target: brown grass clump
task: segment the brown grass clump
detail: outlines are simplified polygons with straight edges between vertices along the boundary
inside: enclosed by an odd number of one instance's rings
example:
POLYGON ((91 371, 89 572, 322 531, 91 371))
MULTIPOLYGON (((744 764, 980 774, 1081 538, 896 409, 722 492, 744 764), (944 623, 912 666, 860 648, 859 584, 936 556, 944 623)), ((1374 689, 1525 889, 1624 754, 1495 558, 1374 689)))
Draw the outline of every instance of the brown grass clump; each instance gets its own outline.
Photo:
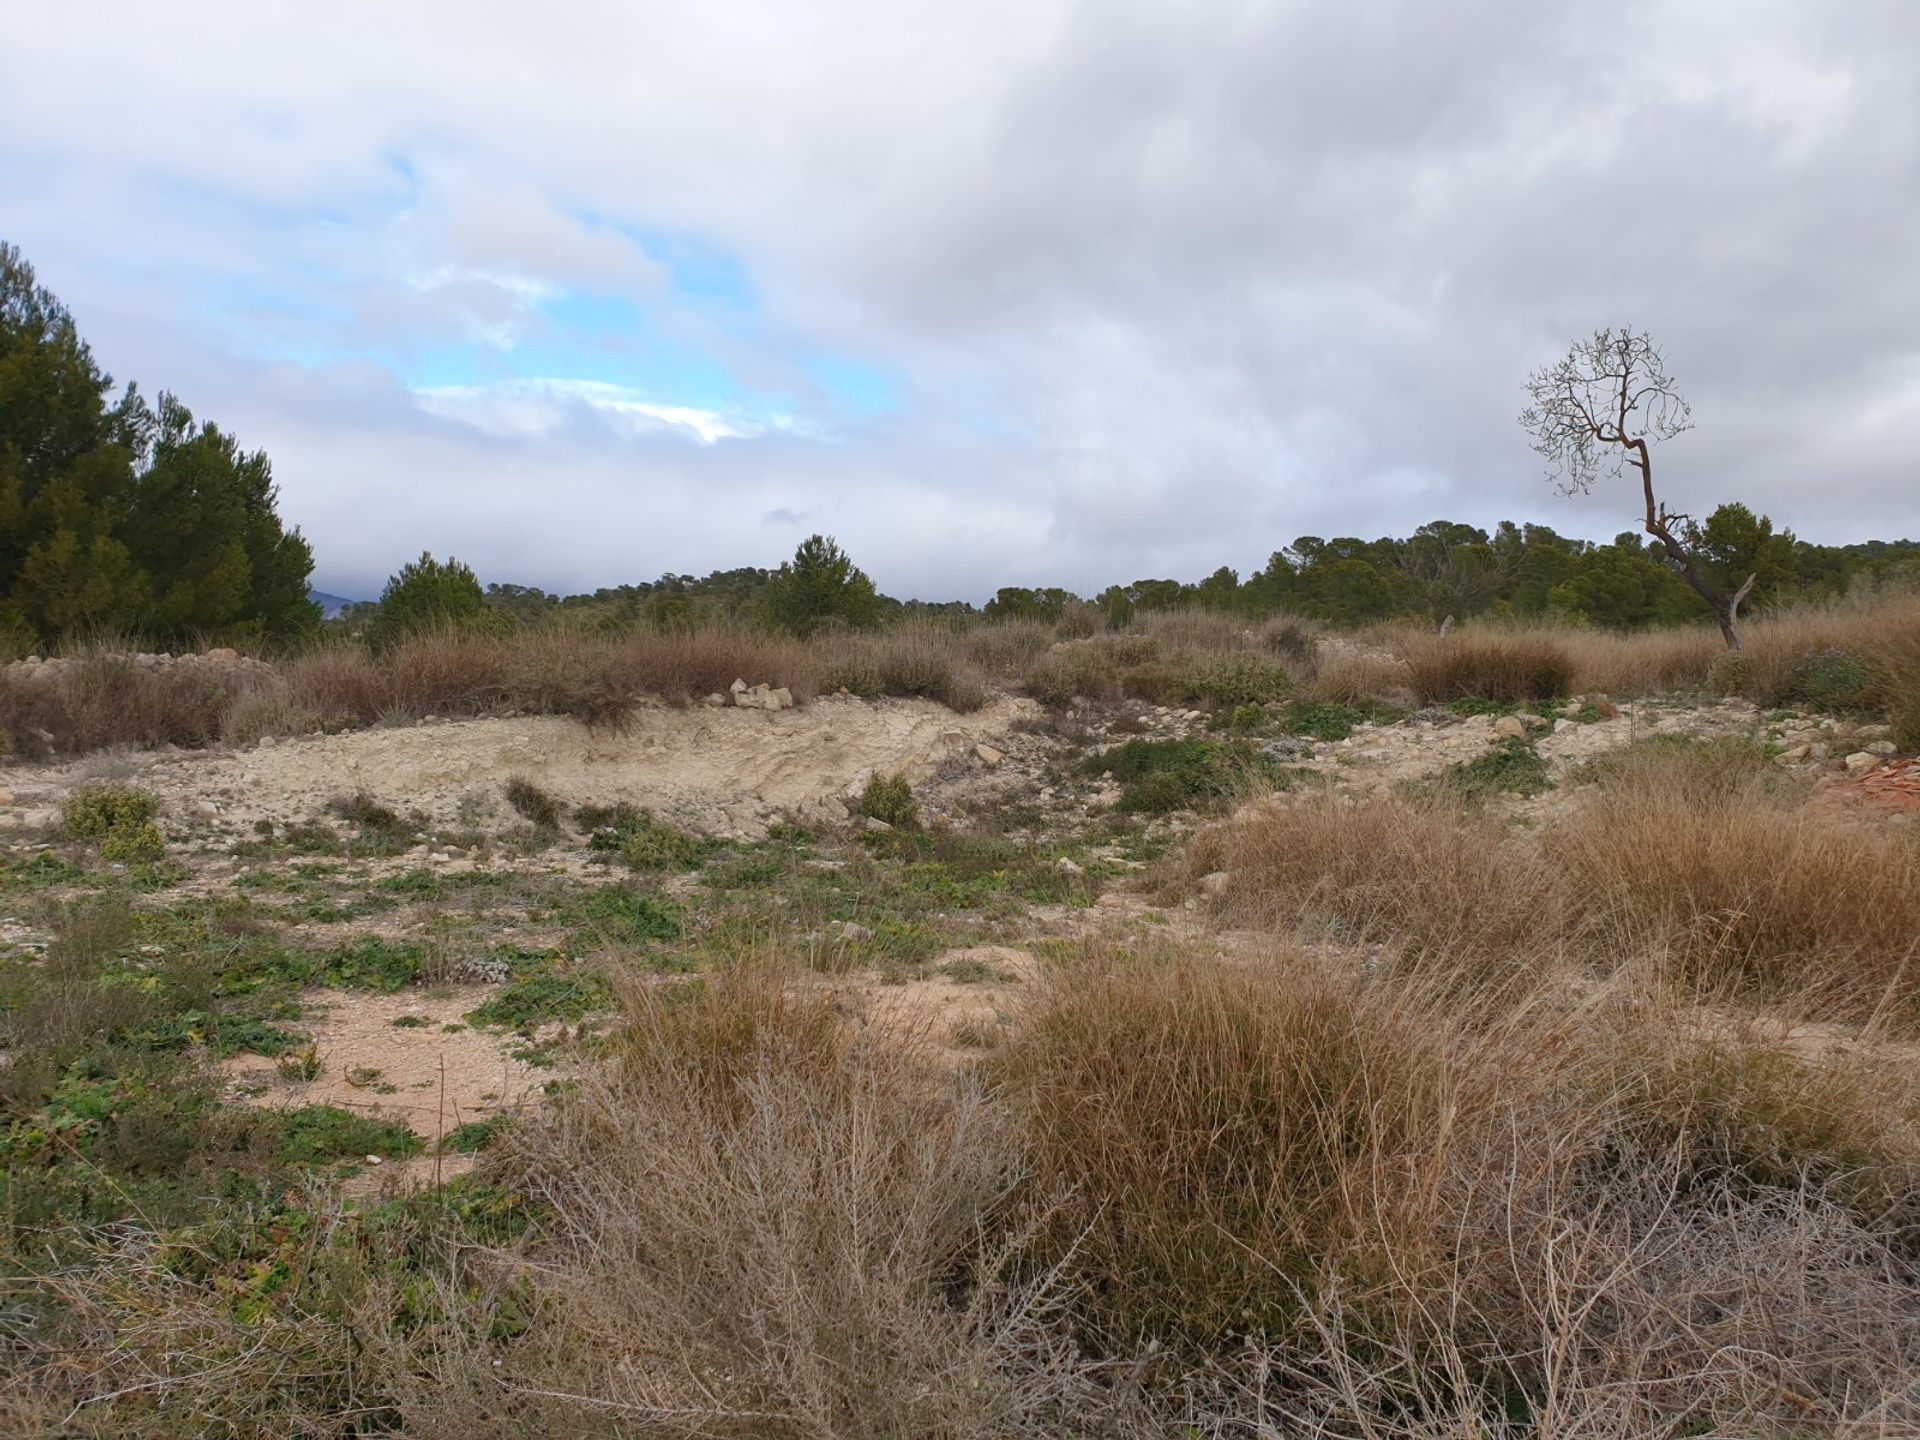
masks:
POLYGON ((0 675, 0 750, 29 758, 82 754, 118 746, 152 748, 168 744, 200 748, 219 739, 228 706, 255 685, 250 675, 188 666, 142 668, 128 655, 101 648, 66 658, 57 673, 29 678, 15 674, 0 675))
POLYGON ((1560 697, 1572 692, 1576 664, 1560 641, 1535 632, 1469 631, 1447 636, 1426 638, 1408 647, 1405 656, 1414 692, 1421 703, 1443 703, 1472 696, 1510 705, 1560 697))
POLYGON ((988 699, 984 678, 966 657, 965 648, 950 627, 922 621, 871 634, 842 634, 825 641, 819 683, 823 690, 843 689, 862 697, 896 696, 932 699, 959 713, 980 709, 988 699))
POLYGON ((1036 1180, 1061 1198, 1049 1225, 1050 1250, 1087 1279, 1081 1324, 1104 1345, 1126 1348, 1153 1338, 1203 1352, 1229 1346, 1241 1334, 1284 1331, 1319 1269, 1331 1259, 1364 1287, 1386 1280, 1394 1264, 1422 1266, 1427 1200, 1444 1143, 1455 1080, 1430 1036, 1389 1010, 1360 1006, 1352 989, 1303 966, 1246 972, 1175 958, 1162 961, 1097 958, 1052 983, 1004 1060, 1004 1076, 1030 1122, 1036 1180))
POLYGON ((1243 811, 1232 821, 1195 839, 1186 861, 1189 877, 1224 869, 1232 879, 1224 903, 1234 920, 1312 937, 1391 944, 1410 956, 1437 955, 1497 972, 1537 965, 1552 948, 1558 907, 1551 877, 1533 857, 1508 845, 1500 821, 1433 799, 1387 794, 1354 804, 1331 792, 1271 799, 1243 811))
POLYGON ((1041 1330, 1049 1308, 1037 1291, 982 1283, 999 1268, 1020 1167, 1018 1135, 977 1090, 944 1091, 913 1071, 898 1050, 853 1040, 825 994, 797 991, 786 975, 746 970, 712 978, 698 992, 632 994, 632 1026, 612 1072, 585 1080, 574 1097, 514 1133, 514 1164, 552 1222, 534 1274, 537 1326, 507 1357, 488 1421, 526 1412, 518 1393, 546 1397, 539 1412, 547 1426, 610 1421, 662 1435, 768 1437, 993 1437, 1056 1434, 1075 1396, 1071 1364, 1041 1330))
POLYGON ((1719 992, 1801 996, 1830 1014, 1857 1019, 1879 1014, 1908 1028, 1920 1022, 1920 851, 1900 835, 1807 810, 1799 789, 1784 782, 1763 755, 1738 746, 1683 744, 1639 746, 1600 769, 1600 788, 1591 800, 1540 839, 1558 877, 1569 918, 1570 937, 1599 954, 1663 956, 1682 983, 1719 992))
POLYGON ((1606 990, 1578 1005, 1561 990, 1518 991, 1496 1011, 1436 975, 1385 985, 1281 955, 1247 963, 1094 957, 1061 972, 998 1062, 1030 1129, 1035 1174, 1069 1196, 1039 1239, 1045 1254, 1062 1254, 1084 1288, 1067 1320, 1107 1354, 1158 1339, 1186 1367, 1179 1418, 1200 1433, 1645 1435, 1674 1420, 1714 1433, 1781 1433, 1776 1427, 1914 1417, 1916 1277, 1898 1255, 1920 1177, 1914 1097, 1880 1065, 1809 1063, 1650 993, 1606 990))

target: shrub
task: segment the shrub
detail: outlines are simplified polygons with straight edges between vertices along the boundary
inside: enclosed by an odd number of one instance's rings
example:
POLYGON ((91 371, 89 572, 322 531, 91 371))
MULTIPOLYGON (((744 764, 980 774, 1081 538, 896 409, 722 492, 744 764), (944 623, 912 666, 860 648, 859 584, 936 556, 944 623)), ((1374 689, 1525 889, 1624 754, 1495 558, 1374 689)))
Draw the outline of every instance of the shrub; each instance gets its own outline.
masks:
POLYGON ((99 843, 124 830, 135 829, 152 821, 158 813, 158 800, 147 792, 106 784, 95 784, 84 787, 68 799, 63 807, 63 816, 68 830, 75 838, 99 843))
POLYGON ((1681 983, 1715 992, 1798 999, 1828 1014, 1858 1019, 1878 1014, 1909 1028, 1920 1023, 1920 851, 1895 833, 1853 825, 1805 808, 1798 787, 1749 744, 1642 746, 1597 768, 1598 794, 1543 837, 1559 866, 1572 921, 1581 937, 1615 955, 1657 955, 1681 983))
POLYGON ((101 859, 111 862, 133 864, 156 863, 165 857, 165 844, 161 833, 153 821, 146 821, 134 826, 118 828, 104 838, 99 845, 101 859))
POLYGON ((560 826, 561 804, 549 793, 522 777, 512 777, 505 784, 505 796, 510 806, 530 824, 541 830, 554 831, 560 826))
POLYGON ((452 557, 442 563, 424 551, 418 560, 408 563, 388 581, 365 636, 376 653, 392 649, 402 640, 427 632, 438 631, 460 635, 499 635, 512 628, 507 616, 487 604, 485 595, 471 569, 452 557))
POLYGON ((1462 798, 1478 800, 1501 792, 1532 796, 1552 787, 1547 764, 1529 740, 1518 738, 1502 738, 1479 757, 1449 766, 1439 780, 1440 787, 1462 798))
POLYGON ((1794 667, 1789 697, 1816 710, 1840 713, 1857 713, 1872 707, 1880 689, 1868 661, 1835 648, 1808 656, 1794 667))
POLYGON ((1508 705, 1556 698, 1570 693, 1575 671, 1573 660, 1563 645, 1548 636, 1520 632, 1467 634, 1430 638, 1410 646, 1405 660, 1415 694, 1421 703, 1435 704, 1468 697, 1480 697, 1508 705))
POLYGON ((1891 729, 1891 738, 1903 751, 1920 752, 1920 626, 1903 633, 1898 633, 1881 641, 1873 661, 1891 729))
POLYGON ((986 683, 961 654, 961 645, 951 628, 929 624, 910 624, 875 634, 836 637, 828 644, 829 654, 821 669, 820 684, 826 690, 844 689, 862 697, 893 696, 931 699, 961 713, 980 709, 987 701, 986 683))
POLYGON ((582 824, 593 826, 588 848, 598 853, 614 855, 636 870, 685 870, 698 868, 717 845, 714 841, 689 834, 657 820, 650 812, 622 804, 611 807, 582 807, 578 813, 582 824))
POLYGON ((1223 705, 1264 704, 1284 699, 1294 688, 1293 676, 1282 666, 1254 654, 1242 652, 1205 661, 1194 667, 1186 687, 1191 698, 1223 705))
POLYGON ((1241 741, 1170 740, 1164 741, 1134 739, 1088 757, 1081 765, 1084 774, 1109 776, 1121 784, 1120 811, 1136 813, 1163 813, 1227 796, 1256 781, 1283 784, 1288 776, 1282 767, 1265 759, 1251 744, 1241 741))
POLYGON ((1286 1331, 1325 1264, 1342 1265, 1363 1285, 1387 1273, 1378 1250, 1418 1249, 1417 1211, 1435 1173, 1451 1088, 1448 1060, 1419 1028, 1357 1004, 1352 990, 1311 969, 1274 964, 1253 972, 1191 961, 1093 958, 1065 969, 1047 989, 996 1065, 1029 1120, 1035 1180, 1055 1201, 1041 1241, 1046 1256, 1086 1281, 1079 1321, 1089 1339, 1127 1354, 1153 1339, 1192 1353, 1226 1353, 1240 1336, 1286 1331))
POLYGON ((1237 921, 1310 936, 1392 944, 1411 955, 1442 957, 1459 970, 1500 977, 1528 968, 1555 943, 1556 913, 1551 878, 1536 850, 1508 847, 1501 824, 1487 816, 1463 812, 1440 797, 1382 794, 1353 805, 1321 792, 1260 806, 1195 839, 1186 862, 1191 880, 1213 870, 1227 870, 1233 881, 1220 902, 1237 921))
POLYGON ((1115 699, 1121 694, 1120 673, 1114 661, 1106 651, 1088 644, 1076 643, 1038 657, 1028 669, 1023 684, 1027 694, 1051 709, 1063 709, 1080 699, 1099 701, 1115 699))
POLYGON ((875 773, 868 780, 860 798, 859 807, 861 814, 898 828, 909 828, 917 823, 917 805, 909 782, 902 773, 885 776, 875 773))

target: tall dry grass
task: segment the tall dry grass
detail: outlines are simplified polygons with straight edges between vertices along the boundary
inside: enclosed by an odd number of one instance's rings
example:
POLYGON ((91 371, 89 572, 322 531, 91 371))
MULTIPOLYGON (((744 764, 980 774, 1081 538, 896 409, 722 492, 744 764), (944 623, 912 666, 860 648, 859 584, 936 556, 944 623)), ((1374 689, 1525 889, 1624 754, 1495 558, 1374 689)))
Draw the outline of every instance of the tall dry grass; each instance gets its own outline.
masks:
POLYGON ((1874 1056, 1802 1059, 1764 1034, 1631 984, 1516 990, 1500 1008, 1444 976, 1375 977, 1283 947, 1238 959, 1089 947, 1045 976, 984 1073, 941 1076, 802 972, 741 965, 676 990, 628 985, 628 1025, 600 1066, 507 1132, 485 1173, 531 1199, 536 1226, 517 1241, 485 1243, 427 1204, 358 1217, 326 1207, 288 1242, 295 1287, 265 1322, 244 1323, 212 1275, 219 1236, 157 1240, 135 1224, 103 1237, 98 1255, 40 1280, 64 1327, 8 1347, 0 1412, 17 1433, 164 1436, 192 1433, 625 1435, 883 1440, 917 1437, 1375 1436, 1905 1433, 1920 1420, 1920 1285, 1910 1247, 1920 1185, 1920 1132, 1911 1086, 1874 1056))
POLYGON ((1442 954, 1490 979, 1572 963, 1594 973, 1657 965, 1677 987, 1718 996, 1793 1000, 1809 1013, 1851 1021, 1881 1020, 1908 1031, 1920 1028, 1920 851, 1905 834, 1808 807, 1804 787, 1788 779, 1755 746, 1663 740, 1635 745, 1593 767, 1594 790, 1557 821, 1521 833, 1437 797, 1379 795, 1355 802, 1324 794, 1278 798, 1197 839, 1183 862, 1189 880, 1215 869, 1229 872, 1222 906, 1241 921, 1295 933, 1385 944, 1407 959, 1442 954))
POLYGON ((918 619, 875 633, 828 632, 806 641, 736 625, 605 634, 557 621, 504 635, 420 634, 377 657, 355 643, 334 642, 282 659, 269 671, 139 668, 107 642, 96 642, 53 681, 0 671, 0 738, 16 755, 75 754, 114 745, 198 745, 414 719, 429 714, 460 718, 513 711, 572 715, 593 726, 618 727, 641 703, 691 703, 738 680, 786 687, 802 702, 823 691, 929 698, 963 711, 979 707, 996 686, 1022 691, 1052 708, 1127 700, 1227 709, 1291 695, 1314 701, 1391 707, 1477 697, 1516 704, 1570 694, 1733 693, 1762 705, 1827 703, 1833 664, 1858 675, 1858 706, 1889 713, 1904 744, 1920 748, 1920 598, 1896 594, 1778 612, 1751 621, 1745 654, 1730 658, 1711 626, 1624 636, 1570 627, 1467 625, 1443 638, 1408 624, 1373 626, 1345 638, 1289 616, 1258 622, 1210 611, 1154 612, 1122 631, 1092 631, 1082 610, 1050 625, 1027 621, 969 625, 918 619))

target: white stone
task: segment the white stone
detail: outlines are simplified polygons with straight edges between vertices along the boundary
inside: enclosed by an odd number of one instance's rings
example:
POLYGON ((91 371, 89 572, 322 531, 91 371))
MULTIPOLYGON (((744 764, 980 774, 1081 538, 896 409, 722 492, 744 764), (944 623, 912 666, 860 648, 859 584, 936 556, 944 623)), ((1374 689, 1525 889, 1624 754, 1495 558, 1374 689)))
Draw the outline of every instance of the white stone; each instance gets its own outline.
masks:
POLYGON ((1057 872, 1065 875, 1076 876, 1084 873, 1083 867, 1068 857, 1063 856, 1056 861, 1054 867, 1057 872))
POLYGON ((1864 751, 1859 751, 1845 757, 1844 764, 1848 774, 1861 774, 1878 768, 1880 763, 1879 757, 1864 751))
POLYGON ((868 816, 863 820, 863 828, 870 832, 881 833, 893 831, 894 827, 890 824, 875 817, 868 816))
POLYGON ((1864 752, 1883 757, 1894 755, 1897 747, 1889 740, 1877 740, 1866 744, 1861 748, 1864 752))
POLYGON ((777 687, 770 692, 771 696, 779 702, 777 706, 772 708, 793 708, 795 703, 791 690, 786 687, 777 687))
POLYGON ((1516 716, 1501 716, 1492 726, 1493 734, 1497 737, 1503 738, 1524 739, 1527 733, 1526 725, 1516 716))
POLYGON ((705 704, 710 707, 720 707, 725 706, 727 702, 726 697, 718 693, 711 693, 705 699, 705 704))
POLYGON ((1005 758, 1004 752, 988 744, 982 743, 974 746, 974 754, 979 761, 989 768, 995 768, 1004 762, 1005 758))
POLYGON ((1199 883, 1201 891, 1209 896, 1218 897, 1224 895, 1229 887, 1230 879, 1225 871, 1216 871, 1203 876, 1199 883))
POLYGON ((729 687, 730 694, 737 696, 745 692, 749 689, 748 685, 741 679, 737 678, 729 687))

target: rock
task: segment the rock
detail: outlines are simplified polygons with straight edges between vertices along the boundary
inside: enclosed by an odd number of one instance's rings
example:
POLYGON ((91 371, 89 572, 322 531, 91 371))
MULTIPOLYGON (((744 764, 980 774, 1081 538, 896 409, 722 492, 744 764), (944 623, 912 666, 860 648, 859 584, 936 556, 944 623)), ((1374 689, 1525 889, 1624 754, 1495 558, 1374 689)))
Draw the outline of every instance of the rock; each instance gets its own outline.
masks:
POLYGON ((1566 717, 1560 717, 1553 722, 1553 733, 1559 734, 1575 727, 1576 722, 1566 717))
POLYGON ((189 813, 199 819, 212 819, 217 817, 220 813, 219 807, 213 802, 206 800, 200 800, 193 803, 189 808, 189 813))
POLYGON ((1801 743, 1780 752, 1776 757, 1777 762, 1783 764, 1791 764, 1806 760, 1809 756, 1812 748, 1810 743, 1801 743))
POLYGON ((1071 876, 1078 876, 1084 873, 1083 867, 1068 857, 1062 856, 1055 862, 1054 869, 1061 874, 1071 876))
POLYGON ((1203 876, 1199 882, 1200 890, 1207 895, 1217 897, 1224 895, 1228 889, 1230 878, 1226 871, 1216 871, 1203 876))
POLYGON ((1876 740, 1862 746, 1862 750, 1866 753, 1882 757, 1890 756, 1896 753, 1896 746, 1889 740, 1876 740))
POLYGON ((974 746, 974 754, 979 761, 989 768, 995 768, 1004 762, 1005 758, 1004 752, 988 744, 982 743, 974 746))
POLYGON ((373 1154, 369 1154, 364 1157, 366 1163, 371 1166, 379 1166, 384 1163, 381 1156, 373 1154))
POLYGON ((231 662, 239 659, 237 651, 228 647, 217 647, 206 652, 205 659, 210 661, 231 662))
POLYGON ((1854 775, 1862 774, 1880 767, 1880 757, 1865 751, 1858 751, 1845 757, 1844 764, 1847 774, 1854 775))
POLYGON ((737 678, 729 687, 730 693, 736 697, 745 692, 749 689, 748 685, 741 679, 737 678))
POLYGON ((14 803, 14 796, 11 791, 0 789, 0 808, 11 807, 14 803))
POLYGON ((840 926, 841 935, 845 940, 857 942, 870 941, 875 935, 871 928, 855 922, 842 922, 840 926))
POLYGON ((795 703, 794 698, 789 688, 785 687, 778 687, 770 691, 771 696, 779 705, 768 708, 793 708, 795 703))
POLYGON ((449 863, 453 857, 445 850, 436 850, 429 853, 428 858, 431 863, 449 863))
POLYGON ((278 743, 276 737, 269 735, 264 735, 259 738, 257 743, 260 748, 272 748, 278 743))
POLYGON ((727 699, 724 695, 717 693, 711 693, 705 699, 705 704, 710 707, 724 707, 727 703, 727 699))
POLYGON ((1524 739, 1527 734, 1527 727, 1518 716, 1501 716, 1492 726, 1494 737, 1501 738, 1524 739))
POLYGON ((880 833, 891 832, 894 827, 890 824, 875 817, 864 817, 862 824, 863 828, 869 832, 880 833))
POLYGON ((1808 758, 1815 761, 1823 761, 1827 759, 1830 753, 1830 746, 1824 741, 1811 742, 1808 748, 1808 758))

